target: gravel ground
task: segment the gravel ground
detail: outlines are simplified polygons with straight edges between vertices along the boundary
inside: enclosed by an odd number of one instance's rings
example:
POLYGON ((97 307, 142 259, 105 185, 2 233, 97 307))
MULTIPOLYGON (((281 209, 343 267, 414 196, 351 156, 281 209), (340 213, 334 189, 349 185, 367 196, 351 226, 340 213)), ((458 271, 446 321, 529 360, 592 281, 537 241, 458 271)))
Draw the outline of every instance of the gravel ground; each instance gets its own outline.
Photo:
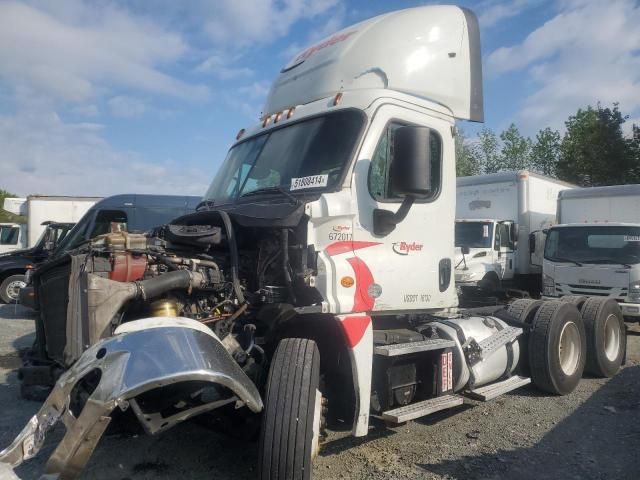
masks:
MULTIPOLYGON (((487 403, 470 401, 456 410, 437 414, 391 429, 375 424, 369 436, 363 439, 355 439, 344 434, 331 433, 314 465, 314 478, 339 479, 564 479, 640 479, 640 465, 637 452, 640 445, 640 327, 630 324, 628 364, 615 378, 607 380, 586 378, 575 392, 565 397, 544 396, 531 387, 525 387, 487 403)), ((182 424, 159 436, 105 437, 100 443, 82 478, 101 480, 165 479, 251 479, 256 477, 257 446, 216 433, 193 421, 182 424)), ((20 364, 18 352, 33 342, 33 322, 28 310, 8 305, 0 306, 0 446, 6 446, 38 408, 38 403, 21 400, 15 370, 20 364)), ((44 463, 64 431, 59 428, 50 434, 40 456, 24 464, 16 470, 21 479, 35 479, 43 471, 44 463)))

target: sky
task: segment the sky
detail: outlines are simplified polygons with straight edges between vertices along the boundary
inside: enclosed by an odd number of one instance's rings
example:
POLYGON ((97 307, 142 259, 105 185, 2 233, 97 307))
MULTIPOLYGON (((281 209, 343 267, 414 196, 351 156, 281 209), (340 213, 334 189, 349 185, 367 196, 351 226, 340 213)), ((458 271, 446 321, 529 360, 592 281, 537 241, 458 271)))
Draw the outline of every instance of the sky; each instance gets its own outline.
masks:
MULTIPOLYGON (((433 3, 407 0, 203 0, 127 0, 0 0, 0 187, 17 194, 84 195, 109 195, 121 193, 203 194, 239 130, 258 120, 271 80, 296 52, 346 26, 391 10, 433 3)), ((470 8, 478 15, 481 29, 485 99, 485 126, 500 131, 513 122, 528 136, 547 126, 561 130, 567 117, 583 106, 618 102, 631 123, 640 123, 640 1, 631 0, 460 0, 459 4, 470 8)), ((462 122, 462 129, 472 134, 482 126, 462 122)))

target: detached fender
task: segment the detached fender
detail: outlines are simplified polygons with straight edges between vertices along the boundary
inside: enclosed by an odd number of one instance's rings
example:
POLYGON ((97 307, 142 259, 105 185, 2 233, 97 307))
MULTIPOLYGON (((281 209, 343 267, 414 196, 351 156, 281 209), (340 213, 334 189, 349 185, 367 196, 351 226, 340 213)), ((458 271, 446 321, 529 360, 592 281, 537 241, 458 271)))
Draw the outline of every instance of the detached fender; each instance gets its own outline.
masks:
POLYGON ((0 452, 0 461, 15 466, 36 455, 43 443, 47 430, 60 420, 66 425, 66 434, 50 458, 46 468, 48 473, 59 474, 64 478, 75 478, 82 470, 111 420, 110 414, 117 406, 123 410, 131 407, 147 432, 152 434, 164 430, 195 415, 235 402, 237 407, 245 406, 255 413, 262 411, 263 403, 257 388, 228 353, 218 338, 201 323, 185 318, 153 318, 127 323, 117 330, 115 336, 102 340, 85 351, 74 365, 61 376, 46 401, 8 448, 0 452), (89 376, 99 379, 95 388, 79 412, 70 404, 71 393, 77 385, 89 376), (165 399, 164 389, 169 389, 173 403, 170 409, 162 408, 160 403, 150 397, 165 399))

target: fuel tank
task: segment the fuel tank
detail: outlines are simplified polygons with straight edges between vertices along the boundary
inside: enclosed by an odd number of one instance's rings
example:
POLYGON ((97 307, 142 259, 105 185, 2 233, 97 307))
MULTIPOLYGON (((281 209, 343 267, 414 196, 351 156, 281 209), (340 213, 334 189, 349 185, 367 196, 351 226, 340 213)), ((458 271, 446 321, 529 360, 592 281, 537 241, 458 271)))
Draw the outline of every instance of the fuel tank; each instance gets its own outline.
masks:
POLYGON ((440 337, 452 340, 456 342, 454 350, 454 391, 476 388, 488 384, 514 371, 518 363, 520 354, 519 345, 517 340, 508 343, 500 347, 495 351, 473 363, 468 360, 464 352, 463 346, 470 344, 472 340, 479 343, 504 329, 509 327, 505 322, 494 317, 473 317, 440 319, 429 324, 436 329, 440 337))

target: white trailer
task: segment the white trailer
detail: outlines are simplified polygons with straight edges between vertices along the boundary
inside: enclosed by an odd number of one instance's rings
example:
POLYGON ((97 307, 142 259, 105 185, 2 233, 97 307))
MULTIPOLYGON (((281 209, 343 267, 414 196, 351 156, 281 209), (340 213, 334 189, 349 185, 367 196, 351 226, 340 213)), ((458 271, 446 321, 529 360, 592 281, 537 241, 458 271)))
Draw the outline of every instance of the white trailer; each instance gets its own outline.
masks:
POLYGON ((32 195, 27 197, 26 207, 27 223, 27 236, 25 248, 29 248, 35 245, 46 228, 46 222, 66 223, 64 222, 76 223, 101 197, 55 196, 32 195))
POLYGON ((31 195, 25 198, 5 198, 3 208, 8 212, 26 217, 27 221, 23 224, 13 223, 0 224, 0 254, 16 250, 34 247, 45 231, 47 223, 76 223, 101 197, 57 196, 31 195))
POLYGON ((545 244, 543 268, 543 294, 548 297, 575 296, 589 295, 613 298, 617 301, 626 317, 640 318, 640 185, 595 187, 561 192, 558 198, 558 224, 548 230, 545 244))
POLYGON ((38 453, 46 430, 62 418, 67 430, 47 466, 47 474, 76 479, 107 427, 113 409, 129 410, 149 434, 161 432, 199 413, 216 410, 219 415, 242 415, 242 420, 262 417, 257 476, 263 480, 309 479, 327 415, 352 426, 353 436, 368 435, 372 416, 397 424, 463 404, 463 396, 487 400, 531 382, 544 391, 562 395, 573 391, 586 368, 595 375, 614 376, 624 357, 624 323, 615 301, 589 298, 582 312, 572 302, 519 300, 495 315, 456 311, 458 301, 453 276, 456 182, 454 128, 456 119, 483 121, 479 22, 470 10, 449 6, 426 6, 388 13, 349 27, 297 54, 274 81, 260 122, 240 132, 198 210, 154 231, 154 238, 113 233, 71 255, 67 283, 60 269, 42 273, 47 295, 56 300, 69 291, 69 309, 60 322, 44 323, 44 330, 69 333, 61 359, 70 369, 62 374, 45 403, 0 458, 14 466, 38 453), (612 357, 603 355, 602 316, 617 328, 612 357))
POLYGON ((459 286, 480 286, 488 290, 495 290, 501 285, 514 286, 539 294, 543 260, 529 250, 529 233, 550 227, 555 222, 558 193, 576 186, 533 172, 522 170, 458 178, 456 197, 456 238, 455 279, 459 286))

